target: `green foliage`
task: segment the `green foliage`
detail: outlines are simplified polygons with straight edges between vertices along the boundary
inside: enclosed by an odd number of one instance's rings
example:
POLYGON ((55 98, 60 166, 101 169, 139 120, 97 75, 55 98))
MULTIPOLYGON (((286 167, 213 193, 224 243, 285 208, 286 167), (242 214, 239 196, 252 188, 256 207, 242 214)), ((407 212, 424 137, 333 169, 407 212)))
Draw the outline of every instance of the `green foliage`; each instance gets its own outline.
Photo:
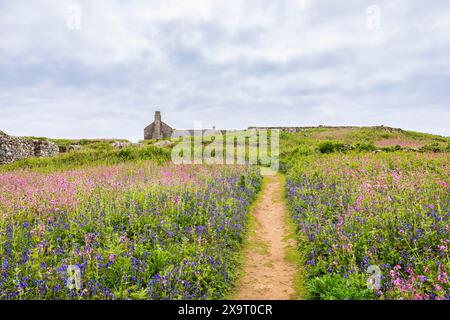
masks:
POLYGON ((379 149, 385 152, 390 152, 401 151, 402 149, 403 148, 399 145, 394 145, 396 146, 384 147, 383 147, 379 149))
POLYGON ((179 138, 165 138, 163 139, 152 139, 140 140, 139 143, 147 146, 152 145, 157 142, 162 140, 175 142, 177 141, 181 141, 181 139, 179 138))
POLYGON ((327 154, 339 151, 343 151, 344 149, 344 144, 330 141, 325 141, 327 142, 320 143, 318 146, 318 151, 321 153, 327 154))
POLYGON ((352 149, 359 152, 370 152, 375 150, 376 148, 373 143, 357 143, 352 149))
POLYGON ((346 278, 336 274, 327 274, 320 277, 316 277, 309 280, 307 283, 308 294, 306 298, 312 300, 367 300, 375 298, 373 291, 369 290, 363 277, 354 275, 346 278))
POLYGON ((140 140, 139 143, 145 145, 152 145, 159 140, 153 139, 149 139, 147 140, 140 140))
POLYGON ((450 141, 449 144, 446 146, 436 143, 429 144, 424 146, 419 149, 420 152, 433 152, 435 153, 442 152, 450 150, 450 141))
POLYGON ((349 151, 364 152, 370 152, 376 149, 376 148, 373 143, 357 143, 354 145, 346 145, 339 142, 327 141, 325 142, 319 143, 318 147, 317 147, 319 152, 323 154, 328 154, 336 152, 345 152, 349 151))

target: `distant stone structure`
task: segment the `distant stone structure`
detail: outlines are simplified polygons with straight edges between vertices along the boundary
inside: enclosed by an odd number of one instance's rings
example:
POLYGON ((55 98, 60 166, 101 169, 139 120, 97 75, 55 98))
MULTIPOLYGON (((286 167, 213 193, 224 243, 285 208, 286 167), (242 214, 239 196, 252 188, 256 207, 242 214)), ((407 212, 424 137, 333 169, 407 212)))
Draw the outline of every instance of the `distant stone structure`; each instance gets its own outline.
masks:
POLYGON ((132 146, 133 144, 131 142, 119 141, 115 141, 117 142, 113 142, 111 145, 113 148, 118 149, 127 148, 132 146))
POLYGON ((230 133, 235 131, 237 130, 226 130, 206 129, 200 129, 202 130, 196 129, 182 129, 178 130, 174 130, 173 133, 172 137, 174 138, 178 138, 188 136, 200 136, 205 135, 220 134, 225 135, 223 134, 230 133))
POLYGON ((278 130, 291 133, 300 132, 305 131, 309 129, 323 128, 334 129, 342 129, 357 128, 353 126, 328 126, 320 125, 318 126, 313 126, 293 127, 278 127, 274 126, 268 127, 255 127, 257 126, 248 127, 248 130, 278 130))
POLYGON ((59 149, 58 145, 53 142, 46 140, 38 140, 26 138, 18 137, 13 137, 8 135, 1 131, 0 132, 0 164, 5 164, 13 162, 24 158, 35 157, 49 157, 59 153, 59 149))
POLYGON ((165 123, 161 121, 161 115, 160 111, 156 111, 155 114, 154 118, 154 122, 153 122, 144 129, 144 139, 147 140, 156 139, 158 140, 172 137, 172 134, 174 130, 170 126, 165 123))
MULTIPOLYGON (((177 138, 185 136, 200 136, 214 132, 217 134, 223 134, 230 133, 237 130, 216 130, 215 126, 211 129, 186 129, 176 130, 165 123, 161 121, 161 112, 156 110, 154 121, 144 129, 144 140, 161 140, 167 138, 177 138)), ((286 126, 251 126, 243 130, 279 130, 284 132, 293 133, 304 132, 310 129, 315 129, 319 128, 326 129, 355 129, 361 127, 355 126, 343 126, 321 125, 316 126, 300 126, 296 127, 294 126, 290 127, 286 126)), ((379 126, 375 126, 367 127, 388 132, 402 132, 402 129, 392 128, 381 125, 379 126)))
MULTIPOLYGON (((278 130, 291 133, 301 132, 305 131, 309 129, 315 129, 319 128, 328 129, 355 129, 360 128, 362 127, 354 126, 334 126, 320 125, 318 126, 313 126, 291 127, 278 127, 274 126, 270 127, 255 127, 257 126, 248 127, 248 130, 278 130)), ((381 125, 379 126, 370 126, 367 128, 371 128, 388 132, 403 132, 403 130, 398 128, 392 128, 381 125)))

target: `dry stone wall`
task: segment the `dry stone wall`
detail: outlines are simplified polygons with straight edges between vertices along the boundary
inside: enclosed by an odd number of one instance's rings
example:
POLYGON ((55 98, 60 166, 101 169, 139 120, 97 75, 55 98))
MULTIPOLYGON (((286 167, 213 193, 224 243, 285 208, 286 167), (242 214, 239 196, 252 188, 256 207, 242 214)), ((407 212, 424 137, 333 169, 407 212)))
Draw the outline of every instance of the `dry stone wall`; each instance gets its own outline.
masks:
POLYGON ((20 160, 20 159, 32 157, 49 157, 59 153, 59 147, 54 142, 43 140, 35 140, 26 138, 18 137, 13 137, 8 135, 1 131, 0 132, 0 164, 5 164, 20 160))
MULTIPOLYGON (((259 127, 251 126, 253 127, 248 127, 248 130, 278 130, 290 133, 302 132, 307 130, 310 129, 315 129, 319 128, 326 129, 355 129, 360 128, 362 127, 348 126, 330 126, 320 125, 319 126, 315 126, 293 127, 259 127)), ((373 129, 382 130, 388 132, 403 132, 403 130, 398 128, 394 128, 388 127, 381 125, 382 126, 378 126, 368 127, 373 129)))

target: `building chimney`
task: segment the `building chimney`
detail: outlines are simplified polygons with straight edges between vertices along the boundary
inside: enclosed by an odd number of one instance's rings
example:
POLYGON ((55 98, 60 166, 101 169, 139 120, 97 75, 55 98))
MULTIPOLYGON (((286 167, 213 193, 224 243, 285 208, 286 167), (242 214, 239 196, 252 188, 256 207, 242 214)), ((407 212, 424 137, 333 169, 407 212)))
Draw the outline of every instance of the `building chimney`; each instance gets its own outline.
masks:
POLYGON ((156 111, 155 114, 155 118, 154 116, 155 120, 156 121, 161 121, 161 113, 160 111, 156 111))
POLYGON ((156 111, 155 114, 154 129, 154 133, 153 138, 156 139, 161 139, 162 137, 161 113, 160 111, 156 111))

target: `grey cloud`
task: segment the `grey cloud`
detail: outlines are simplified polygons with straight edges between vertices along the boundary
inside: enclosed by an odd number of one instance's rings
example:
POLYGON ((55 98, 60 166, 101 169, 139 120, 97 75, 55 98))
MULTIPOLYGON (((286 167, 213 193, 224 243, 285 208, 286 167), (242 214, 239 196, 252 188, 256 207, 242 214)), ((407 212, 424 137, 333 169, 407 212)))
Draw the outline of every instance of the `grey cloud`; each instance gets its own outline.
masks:
POLYGON ((377 1, 382 13, 382 29, 377 31, 366 28, 366 9, 373 1, 355 1, 296 0, 277 2, 267 0, 230 2, 226 1, 133 1, 125 3, 118 1, 61 1, 37 0, 25 3, 0 1, 0 129, 12 134, 60 137, 124 137, 134 140, 142 138, 142 129, 152 118, 154 109, 160 109, 166 122, 178 128, 192 127, 194 120, 202 120, 205 126, 241 128, 251 125, 369 125, 384 124, 449 136, 450 109, 448 88, 450 84, 450 35, 448 35, 450 4, 443 2, 426 3, 417 0, 377 1), (69 31, 65 25, 66 8, 77 3, 82 10, 82 30, 69 31))

